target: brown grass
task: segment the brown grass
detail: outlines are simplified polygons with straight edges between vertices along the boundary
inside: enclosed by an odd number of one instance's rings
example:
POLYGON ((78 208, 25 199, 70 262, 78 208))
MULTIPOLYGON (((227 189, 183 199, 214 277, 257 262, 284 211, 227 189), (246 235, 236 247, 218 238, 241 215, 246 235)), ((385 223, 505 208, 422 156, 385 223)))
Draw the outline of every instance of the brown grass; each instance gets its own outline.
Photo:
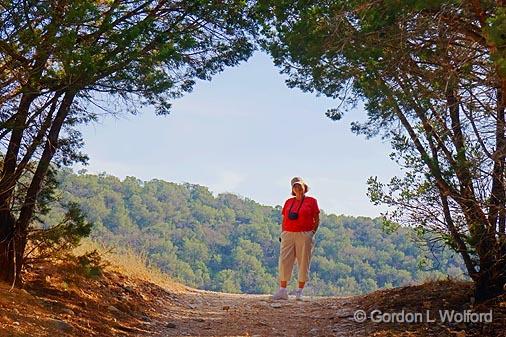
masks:
POLYGON ((88 239, 82 241, 81 245, 74 249, 73 252, 76 256, 83 255, 89 252, 96 250, 103 260, 107 262, 106 270, 117 272, 132 278, 153 283, 163 288, 174 292, 191 290, 192 289, 174 280, 165 273, 154 266, 149 265, 146 256, 139 255, 130 248, 122 248, 105 246, 95 241, 88 239))

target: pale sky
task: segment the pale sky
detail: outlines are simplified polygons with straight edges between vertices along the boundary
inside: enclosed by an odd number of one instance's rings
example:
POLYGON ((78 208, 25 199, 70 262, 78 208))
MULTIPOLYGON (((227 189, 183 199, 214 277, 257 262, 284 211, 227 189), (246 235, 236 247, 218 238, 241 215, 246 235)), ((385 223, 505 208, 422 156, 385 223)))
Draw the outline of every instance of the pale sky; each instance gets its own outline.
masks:
POLYGON ((262 204, 275 206, 283 203, 290 193, 290 178, 301 175, 310 185, 309 195, 316 197, 320 207, 327 213, 351 215, 378 216, 384 209, 372 205, 366 195, 367 188, 366 181, 369 176, 377 176, 385 182, 401 171, 389 158, 390 146, 378 138, 367 140, 350 132, 350 122, 365 119, 365 112, 360 109, 350 112, 339 121, 333 121, 324 115, 327 109, 335 107, 337 102, 285 86, 284 80, 267 55, 257 52, 248 62, 220 73, 210 82, 199 82, 191 93, 174 102, 171 114, 165 117, 157 117, 149 110, 138 116, 126 115, 119 118, 109 117, 82 129, 86 144, 84 151, 90 158, 87 170, 92 173, 104 172, 119 177, 134 176, 142 180, 160 179, 179 183, 186 182, 208 186, 213 193, 230 192, 252 199, 262 204))

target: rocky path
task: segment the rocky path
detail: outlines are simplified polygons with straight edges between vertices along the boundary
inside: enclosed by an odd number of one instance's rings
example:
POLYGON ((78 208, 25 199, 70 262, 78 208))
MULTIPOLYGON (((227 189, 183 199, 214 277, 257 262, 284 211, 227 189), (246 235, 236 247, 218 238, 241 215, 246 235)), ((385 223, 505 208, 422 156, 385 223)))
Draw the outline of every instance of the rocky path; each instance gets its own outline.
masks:
POLYGON ((427 283, 423 285, 383 290, 360 296, 338 297, 305 297, 303 301, 297 301, 292 297, 285 301, 272 301, 269 295, 231 294, 188 289, 173 296, 169 302, 162 302, 149 334, 159 337, 172 336, 327 336, 349 337, 371 336, 380 337, 406 337, 421 336, 448 337, 495 336, 506 337, 506 321, 504 299, 498 299, 495 304, 490 303, 482 306, 471 306, 467 301, 471 284, 441 281, 427 283), (470 309, 485 312, 493 308, 494 313, 494 322, 486 324, 429 322, 409 323, 389 322, 377 323, 367 319, 363 322, 355 321, 354 314, 358 309, 369 313, 376 308, 384 312, 424 312, 428 309, 433 313, 442 308, 459 311, 470 309))
POLYGON ((302 301, 295 301, 292 297, 286 301, 271 301, 268 295, 256 295, 230 294, 201 291, 193 291, 179 295, 178 300, 173 303, 163 315, 167 323, 157 331, 157 336, 302 336, 368 336, 365 326, 355 322, 353 316, 356 306, 355 301, 357 297, 323 297, 313 298, 307 297, 302 301))

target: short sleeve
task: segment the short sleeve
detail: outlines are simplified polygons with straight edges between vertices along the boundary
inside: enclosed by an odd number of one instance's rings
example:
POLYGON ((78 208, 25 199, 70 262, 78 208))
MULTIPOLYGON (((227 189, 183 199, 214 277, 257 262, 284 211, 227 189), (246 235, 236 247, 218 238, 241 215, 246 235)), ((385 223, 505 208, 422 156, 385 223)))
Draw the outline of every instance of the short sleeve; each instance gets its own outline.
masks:
POLYGON ((284 217, 285 215, 285 214, 287 206, 288 200, 286 200, 282 209, 281 215, 282 214, 284 217))

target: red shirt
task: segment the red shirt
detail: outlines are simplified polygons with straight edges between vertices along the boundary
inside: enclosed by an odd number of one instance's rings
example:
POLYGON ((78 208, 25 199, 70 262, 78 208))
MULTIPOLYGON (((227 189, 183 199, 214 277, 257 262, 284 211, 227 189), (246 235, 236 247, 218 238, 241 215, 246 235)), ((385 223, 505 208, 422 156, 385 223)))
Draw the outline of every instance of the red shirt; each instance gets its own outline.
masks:
POLYGON ((302 200, 298 200, 294 197, 286 200, 282 210, 283 220, 282 226, 282 230, 294 232, 310 231, 314 229, 314 218, 320 213, 316 199, 312 197, 306 196, 302 200), (298 217, 295 221, 288 218, 288 214, 291 206, 291 212, 297 212, 300 205, 300 209, 298 212, 298 217))

